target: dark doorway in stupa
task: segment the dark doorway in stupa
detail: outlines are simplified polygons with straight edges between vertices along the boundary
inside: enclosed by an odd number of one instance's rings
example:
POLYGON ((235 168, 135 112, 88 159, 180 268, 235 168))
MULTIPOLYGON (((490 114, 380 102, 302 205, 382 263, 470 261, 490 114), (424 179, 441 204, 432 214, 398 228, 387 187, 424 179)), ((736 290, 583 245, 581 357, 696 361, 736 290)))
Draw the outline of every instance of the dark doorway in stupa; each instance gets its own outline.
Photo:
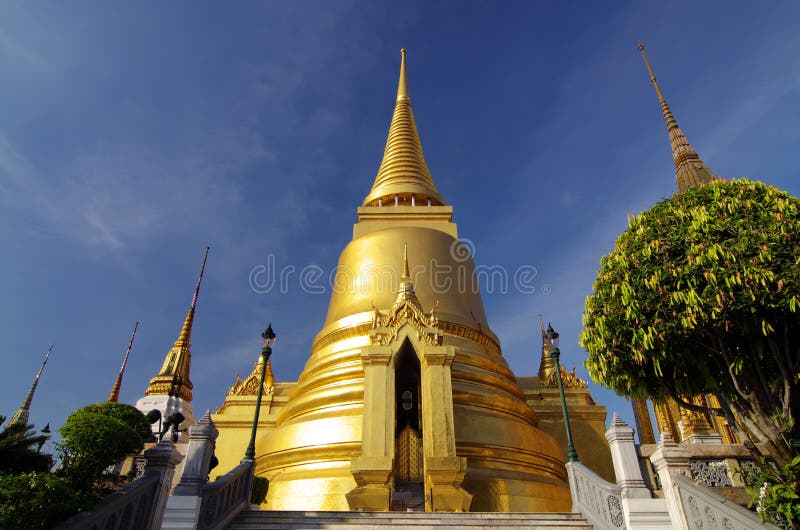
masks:
POLYGON ((423 462, 420 389, 421 385, 419 360, 413 348, 406 340, 397 355, 395 366, 395 412, 396 416, 394 472, 394 482, 393 509, 416 509, 415 504, 421 504, 424 510, 423 485, 423 462))

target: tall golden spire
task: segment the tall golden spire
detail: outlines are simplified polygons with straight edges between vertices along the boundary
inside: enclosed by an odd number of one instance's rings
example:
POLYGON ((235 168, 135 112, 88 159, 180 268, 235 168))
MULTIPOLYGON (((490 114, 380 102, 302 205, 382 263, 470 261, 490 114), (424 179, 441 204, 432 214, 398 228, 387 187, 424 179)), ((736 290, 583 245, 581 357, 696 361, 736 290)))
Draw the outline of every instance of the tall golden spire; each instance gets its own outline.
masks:
POLYGON ((679 127, 676 120, 661 91, 647 57, 643 43, 639 42, 637 47, 641 53, 659 100, 668 130, 676 173, 676 177, 679 193, 683 193, 691 187, 711 182, 716 178, 690 144, 682 131, 679 127))
POLYGON ((46 354, 41 366, 35 377, 33 382, 20 407, 13 415, 8 425, 21 424, 26 425, 28 424, 30 408, 39 380, 48 361, 50 355, 55 345, 51 344, 49 349, 46 354))
POLYGON ((434 206, 443 205, 444 201, 439 194, 433 181, 425 161, 410 102, 408 90, 405 58, 407 50, 401 49, 401 63, 395 109, 389 131, 383 159, 371 191, 362 205, 369 206, 404 204, 427 205, 428 201, 434 206))
POLYGON ((137 321, 133 330, 128 347, 125 354, 122 364, 108 399, 109 402, 118 402, 122 379, 124 374, 129 356, 134 340, 136 332, 138 328, 139 322, 137 321))
POLYGON ((145 395, 167 395, 179 397, 187 402, 192 400, 191 390, 193 386, 189 378, 191 361, 190 340, 195 310, 207 258, 210 247, 206 247, 201 269, 194 292, 191 304, 178 337, 173 346, 168 352, 160 373, 152 379, 145 395))

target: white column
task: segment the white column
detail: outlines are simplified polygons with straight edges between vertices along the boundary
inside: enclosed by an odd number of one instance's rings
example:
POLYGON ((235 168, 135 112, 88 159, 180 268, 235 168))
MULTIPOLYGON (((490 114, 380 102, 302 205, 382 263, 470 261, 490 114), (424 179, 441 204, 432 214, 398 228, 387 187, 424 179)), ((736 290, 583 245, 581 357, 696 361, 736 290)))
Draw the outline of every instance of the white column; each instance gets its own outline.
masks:
POLYGON ((667 508, 672 519, 674 528, 688 529, 687 519, 677 490, 674 486, 674 479, 678 476, 685 476, 691 480, 691 474, 689 466, 689 451, 686 447, 676 444, 669 432, 665 430, 655 452, 649 457, 659 476, 667 504, 667 508))
POLYGON ((168 499, 161 529, 190 530, 197 527, 202 497, 202 486, 208 482, 208 477, 218 431, 210 418, 210 412, 206 411, 200 421, 189 429, 189 439, 186 456, 180 480, 173 493, 168 499))
POLYGON ((617 484, 622 490, 622 498, 651 498, 652 496, 643 478, 634 441, 634 430, 623 421, 615 412, 612 418, 611 424, 605 435, 609 443, 617 484))
POLYGON ((611 424, 605 435, 609 443, 618 486, 621 488, 621 500, 626 526, 629 530, 668 530, 672 528, 671 518, 664 500, 652 498, 652 494, 644 481, 634 440, 634 430, 614 413, 611 424))

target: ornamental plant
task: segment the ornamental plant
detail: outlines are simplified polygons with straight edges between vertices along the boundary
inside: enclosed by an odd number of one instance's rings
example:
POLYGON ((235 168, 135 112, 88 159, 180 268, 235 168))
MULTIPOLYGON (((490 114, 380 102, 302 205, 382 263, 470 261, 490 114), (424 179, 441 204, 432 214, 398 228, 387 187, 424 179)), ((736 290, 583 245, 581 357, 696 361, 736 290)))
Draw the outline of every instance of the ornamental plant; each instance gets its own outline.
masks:
POLYGON ((128 455, 142 450, 145 442, 152 433, 146 417, 134 407, 126 404, 110 402, 89 405, 77 410, 68 416, 60 432, 62 436, 62 472, 80 481, 96 485, 102 483, 106 477, 105 470, 123 459, 128 455))
POLYGON ((800 529, 800 456, 797 456, 781 470, 772 466, 763 458, 753 473, 743 473, 751 498, 750 507, 755 509, 762 521, 770 522, 786 529, 800 529))
POLYGON ((590 353, 585 365, 593 379, 625 396, 663 400, 670 397, 689 409, 725 415, 734 426, 750 434, 752 441, 767 444, 769 452, 784 463, 792 459, 789 438, 800 436, 800 200, 764 183, 743 180, 719 181, 694 188, 656 204, 651 209, 630 218, 627 230, 619 236, 611 253, 602 258, 592 295, 587 297, 580 343, 590 353), (721 409, 704 409, 684 397, 711 393, 719 398, 721 409))

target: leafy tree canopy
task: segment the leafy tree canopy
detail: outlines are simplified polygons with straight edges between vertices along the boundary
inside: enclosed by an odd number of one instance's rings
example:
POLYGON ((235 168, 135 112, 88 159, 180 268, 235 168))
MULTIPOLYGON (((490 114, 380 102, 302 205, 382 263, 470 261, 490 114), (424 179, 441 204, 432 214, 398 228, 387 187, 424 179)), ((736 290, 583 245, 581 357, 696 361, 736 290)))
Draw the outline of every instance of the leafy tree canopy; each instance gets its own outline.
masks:
POLYGON ((109 402, 85 406, 72 413, 66 420, 64 425, 60 430, 62 437, 62 447, 64 451, 64 466, 67 473, 79 474, 97 480, 106 468, 122 460, 125 456, 142 450, 144 443, 151 434, 151 428, 144 415, 134 407, 126 404, 109 402))
POLYGON ((593 378, 622 395, 660 400, 707 393, 717 394, 724 406, 722 412, 747 430, 757 441, 769 443, 786 458, 785 432, 800 422, 798 376, 800 363, 800 200, 773 187, 744 179, 701 185, 675 196, 630 219, 628 229, 620 235, 612 252, 602 259, 592 295, 587 298, 580 341, 590 354, 586 366, 593 378))
POLYGON ((50 528, 77 512, 90 509, 97 499, 75 487, 69 479, 54 474, 33 473, 0 476, 0 528, 12 528, 20 530, 50 528))

